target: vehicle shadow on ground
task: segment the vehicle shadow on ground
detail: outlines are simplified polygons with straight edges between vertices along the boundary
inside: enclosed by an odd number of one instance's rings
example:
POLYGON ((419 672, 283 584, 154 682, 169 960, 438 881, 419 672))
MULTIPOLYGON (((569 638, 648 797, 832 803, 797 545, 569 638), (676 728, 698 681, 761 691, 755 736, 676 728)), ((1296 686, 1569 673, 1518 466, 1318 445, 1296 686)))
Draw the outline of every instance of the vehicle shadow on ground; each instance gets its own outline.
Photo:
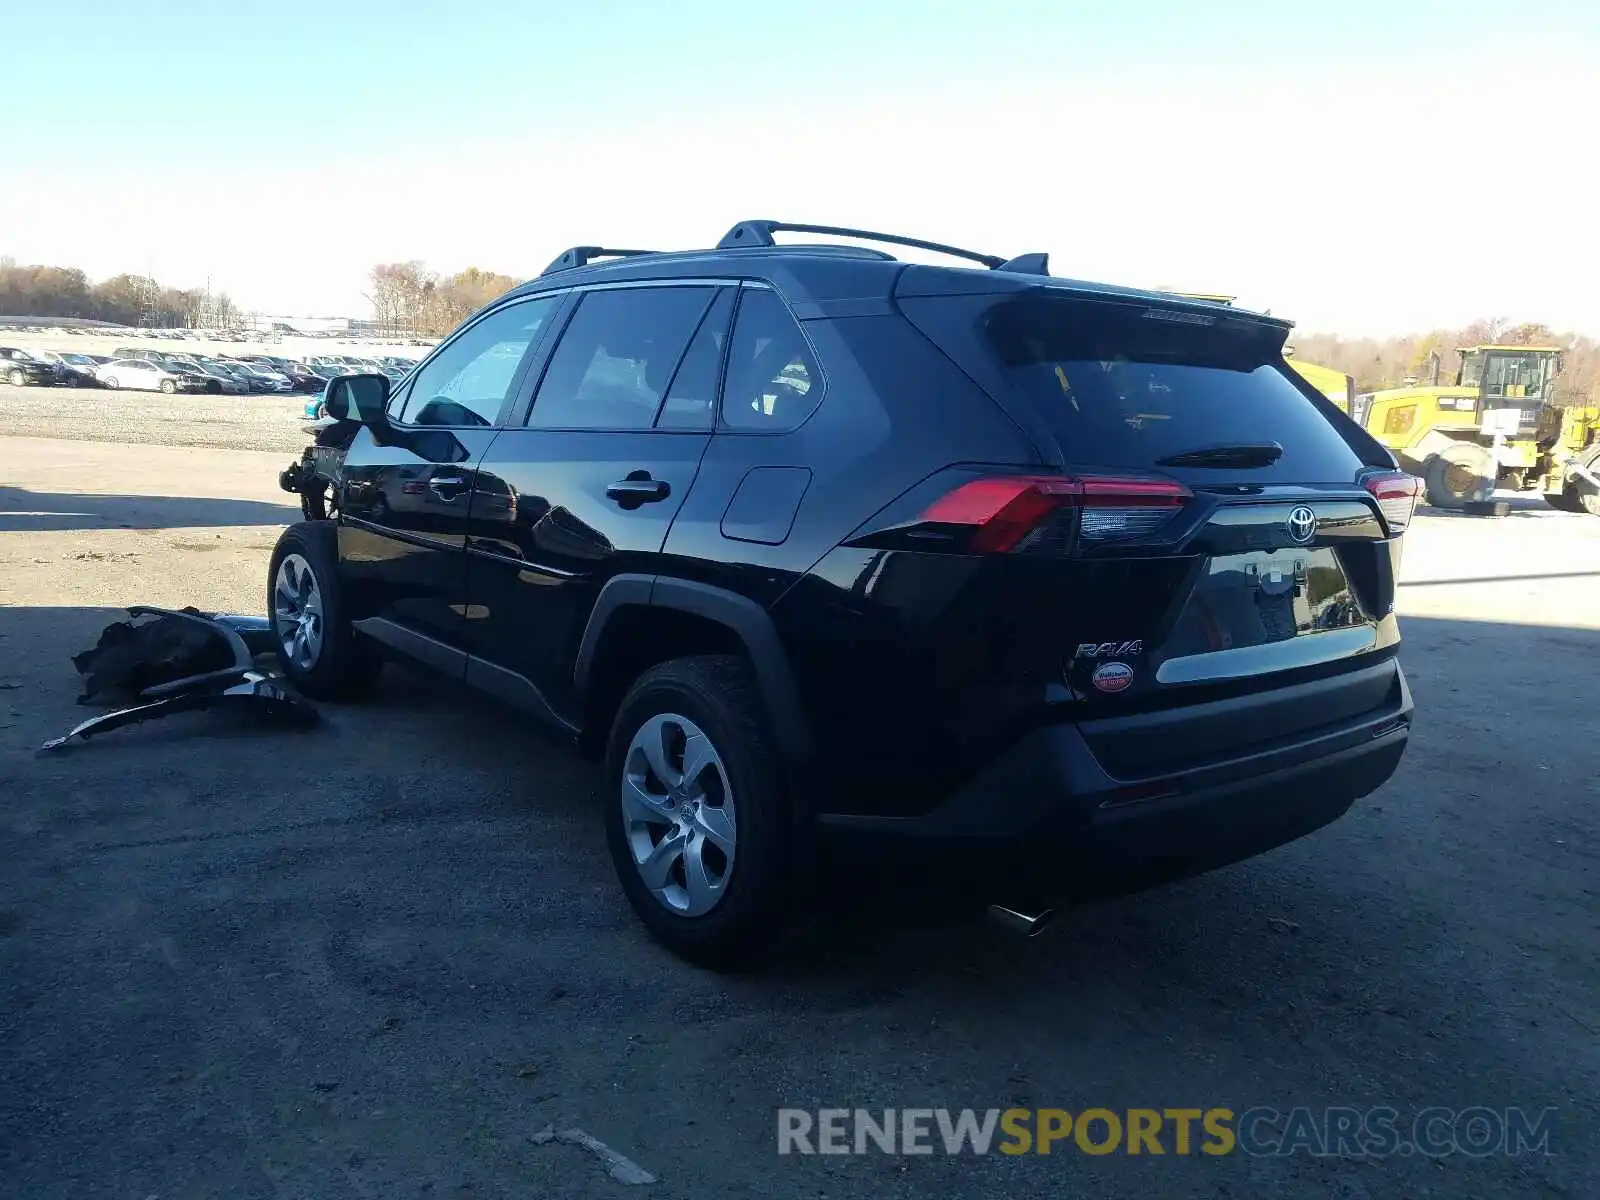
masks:
POLYGON ((0 532, 46 532, 113 529, 163 529, 286 525, 301 519, 297 505, 248 500, 103 494, 60 494, 31 491, 23 488, 0 486, 0 532))
MULTIPOLYGON (((748 1185, 773 1167, 773 1108, 784 1105, 1043 1107, 1293 1104, 1575 1105, 1574 1131, 1592 1127, 1580 1097, 1600 1095, 1592 1049, 1600 971, 1593 949, 1592 848, 1600 834, 1590 796, 1600 745, 1573 737, 1575 693, 1565 685, 1600 658, 1600 630, 1405 618, 1406 663, 1418 705, 1415 737, 1396 778, 1327 829, 1252 861, 1136 896, 1074 906, 1040 937, 1024 941, 984 920, 925 919, 845 906, 813 912, 799 933, 750 970, 723 976, 689 967, 648 942, 617 889, 602 834, 594 770, 499 706, 418 673, 391 668, 372 702, 323 708, 322 732, 241 734, 203 714, 119 732, 38 764, 0 757, 14 837, 4 852, 16 969, 0 982, 0 1018, 15 1017, 17 1036, 0 1051, 0 1083, 33 1087, 38 1104, 3 1115, 32 1180, 59 1179, 73 1155, 141 1164, 149 1177, 181 1178, 165 1143, 107 1140, 99 1117, 136 1114, 152 1128, 176 1128, 200 1097, 222 1112, 316 1105, 323 1125, 285 1129, 275 1151, 294 1180, 309 1179, 330 1144, 373 1169, 430 1178, 465 1145, 524 1144, 528 1130, 571 1116, 677 1182, 707 1175, 748 1185), (385 1122, 339 1118, 329 1093, 385 1109, 385 1122)), ((1171 1195, 1577 1195, 1593 1152, 1574 1140, 1564 1159, 1436 1163, 1397 1159, 1363 1167, 1372 1191, 1339 1192, 1320 1166, 1266 1176, 1191 1174, 1153 1191, 1135 1160, 1032 1159, 1029 1194, 1171 1195)), ((0 652, 21 688, 0 693, 4 742, 18 749, 75 712, 71 653, 91 643, 115 609, 0 609, 0 652)), ((193 1176, 251 1191, 246 1148, 228 1125, 190 1148, 193 1176)), ((789 1164, 770 1194, 882 1195, 863 1174, 821 1177, 789 1164)), ((485 1195, 518 1175, 486 1150, 473 1163, 485 1195)), ((926 881, 934 892, 963 887, 958 874, 926 881)))
POLYGON ((1536 517, 1554 519, 1587 515, 1570 513, 1553 507, 1540 496, 1533 496, 1517 493, 1496 493, 1493 497, 1494 502, 1505 502, 1509 507, 1509 511, 1501 517, 1495 517, 1468 513, 1462 510, 1441 508, 1424 503, 1420 504, 1416 511, 1419 516, 1477 521, 1490 521, 1507 517, 1518 518, 1536 517))

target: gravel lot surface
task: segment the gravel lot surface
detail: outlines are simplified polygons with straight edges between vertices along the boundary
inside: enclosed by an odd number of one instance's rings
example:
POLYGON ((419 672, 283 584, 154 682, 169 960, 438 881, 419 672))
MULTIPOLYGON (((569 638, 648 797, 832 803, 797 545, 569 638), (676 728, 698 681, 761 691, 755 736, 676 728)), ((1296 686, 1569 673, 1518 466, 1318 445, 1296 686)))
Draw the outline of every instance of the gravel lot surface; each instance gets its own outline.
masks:
POLYGON ((1499 522, 1424 515, 1410 534, 1403 596, 1407 666, 1419 706, 1415 738, 1397 778, 1326 831, 1259 859, 1153 893, 1074 910, 1038 940, 1015 941, 984 923, 907 928, 862 916, 829 920, 761 974, 728 979, 686 968, 644 940, 613 881, 587 769, 494 705, 398 670, 372 705, 328 708, 321 731, 274 734, 202 715, 116 732, 53 759, 32 750, 83 717, 70 660, 128 602, 260 611, 267 557, 280 526, 296 517, 274 477, 299 442, 287 402, 30 393, 0 395, 0 429, 95 439, 0 438, 0 1107, 0 1197, 91 1197, 900 1197, 1593 1197, 1600 1194, 1600 903, 1596 903, 1600 521, 1525 506, 1499 522), (1067 1145, 1048 1157, 776 1157, 775 1108, 1394 1106, 1406 1121, 1426 1106, 1559 1109, 1552 1157, 1088 1157, 1067 1145), (659 1178, 626 1188, 580 1147, 534 1140, 547 1124, 585 1129, 659 1178), (195 438, 181 414, 203 412, 211 433, 274 452, 108 444, 195 438), (52 404, 84 414, 64 430, 52 404))
MULTIPOLYGON (((159 392, 45 387, 17 388, 0 383, 0 434, 7 435, 136 444, 266 450, 295 455, 308 441, 303 430, 305 395, 165 395, 159 392)), ((10 482, 0 470, 0 484, 10 482)))

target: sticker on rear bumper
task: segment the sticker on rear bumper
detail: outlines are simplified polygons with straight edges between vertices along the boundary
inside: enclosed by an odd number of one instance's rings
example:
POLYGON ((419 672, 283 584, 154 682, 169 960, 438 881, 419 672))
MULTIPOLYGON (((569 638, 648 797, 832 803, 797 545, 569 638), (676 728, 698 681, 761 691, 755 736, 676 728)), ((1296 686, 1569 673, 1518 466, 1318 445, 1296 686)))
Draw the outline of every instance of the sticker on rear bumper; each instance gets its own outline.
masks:
POLYGON ((1134 674, 1133 668, 1127 664, 1119 662, 1107 662, 1096 668, 1091 677, 1091 684, 1101 692, 1116 693, 1126 689, 1133 682, 1134 674))

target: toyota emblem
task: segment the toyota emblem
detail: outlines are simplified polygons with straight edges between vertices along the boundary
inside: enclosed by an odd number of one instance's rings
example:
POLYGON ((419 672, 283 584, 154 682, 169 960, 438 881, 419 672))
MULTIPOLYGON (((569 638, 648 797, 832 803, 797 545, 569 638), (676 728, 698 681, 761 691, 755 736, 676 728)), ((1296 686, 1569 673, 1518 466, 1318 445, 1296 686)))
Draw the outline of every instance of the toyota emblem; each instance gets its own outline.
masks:
POLYGON ((1289 513, 1285 523, 1289 539, 1296 544, 1303 545, 1308 543, 1315 537, 1317 522, 1316 515, 1312 509, 1303 505, 1294 507, 1289 513))

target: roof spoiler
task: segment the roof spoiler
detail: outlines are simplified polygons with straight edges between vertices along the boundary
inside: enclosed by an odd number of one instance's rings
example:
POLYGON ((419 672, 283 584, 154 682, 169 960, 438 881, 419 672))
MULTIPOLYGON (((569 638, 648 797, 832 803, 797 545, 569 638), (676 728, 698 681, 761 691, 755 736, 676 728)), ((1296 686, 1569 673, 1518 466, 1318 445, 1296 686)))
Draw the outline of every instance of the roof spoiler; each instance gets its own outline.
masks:
POLYGON ((738 222, 718 243, 716 249, 733 249, 745 247, 775 247, 773 232, 790 232, 845 237, 923 249, 973 261, 991 269, 1027 274, 1048 275, 1048 255, 1044 253, 1031 253, 1011 258, 986 254, 949 245, 900 235, 843 227, 782 222, 771 220, 750 220, 738 222))

